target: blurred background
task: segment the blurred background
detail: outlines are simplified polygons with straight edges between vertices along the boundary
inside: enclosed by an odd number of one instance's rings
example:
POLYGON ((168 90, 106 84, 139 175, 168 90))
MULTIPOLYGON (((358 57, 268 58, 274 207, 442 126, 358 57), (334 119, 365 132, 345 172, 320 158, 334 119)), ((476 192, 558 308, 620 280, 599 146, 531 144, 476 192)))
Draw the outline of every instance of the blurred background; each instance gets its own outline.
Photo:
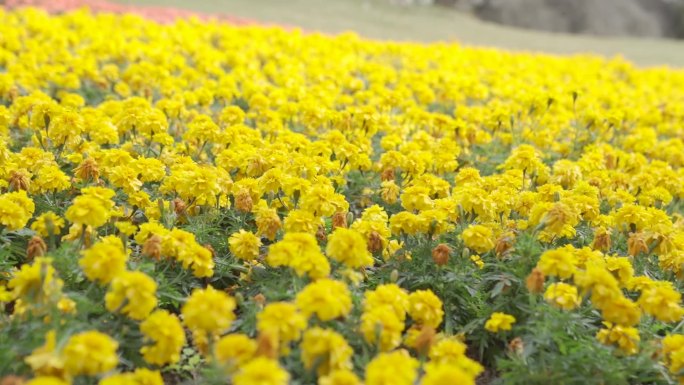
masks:
POLYGON ((621 55, 641 65, 659 65, 684 66, 684 37, 684 0, 114 0, 127 5, 148 5, 180 7, 200 12, 226 14, 265 23, 299 27, 305 30, 337 33, 351 30, 369 38, 416 41, 456 41, 462 44, 554 53, 595 53, 608 56, 621 55))

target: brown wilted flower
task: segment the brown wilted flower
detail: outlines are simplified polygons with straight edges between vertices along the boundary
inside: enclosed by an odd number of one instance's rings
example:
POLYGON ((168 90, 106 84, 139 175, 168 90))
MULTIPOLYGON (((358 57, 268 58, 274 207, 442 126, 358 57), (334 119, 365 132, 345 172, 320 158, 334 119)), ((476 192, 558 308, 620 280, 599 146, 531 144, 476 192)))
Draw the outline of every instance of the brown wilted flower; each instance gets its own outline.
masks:
POLYGON ((382 238, 380 234, 376 231, 372 231, 369 236, 368 243, 368 250, 372 253, 378 252, 382 250, 382 238))
POLYGON ((47 246, 43 239, 39 236, 33 236, 29 242, 27 248, 26 253, 27 259, 31 260, 36 257, 43 256, 47 251, 47 246))
POLYGON ((612 244, 611 237, 611 231, 603 227, 600 227, 595 230, 594 234, 594 238, 592 244, 592 248, 596 250, 602 251, 606 251, 610 249, 612 244))
POLYGON ((253 297, 253 299, 256 303, 262 307, 265 305, 266 301, 266 299, 264 295, 260 293, 253 297))
POLYGON ((395 178, 395 170, 392 168, 385 168, 381 173, 381 180, 384 181, 394 180, 395 178))
POLYGON ((30 177, 25 170, 15 170, 10 173, 9 184, 10 188, 14 191, 22 190, 27 191, 30 186, 30 177))
POLYGON ((339 227, 346 228, 347 226, 347 213, 339 212, 337 212, 333 215, 332 220, 332 229, 338 228, 339 227))
POLYGON ((439 266, 443 266, 447 264, 449 260, 450 254, 453 250, 447 245, 443 243, 433 248, 432 253, 432 258, 435 264, 439 266))
POLYGON ((509 233, 505 233, 497 239, 495 246, 495 250, 497 257, 503 257, 508 253, 513 250, 513 243, 514 239, 513 234, 509 233))
POLYGON ((94 159, 89 157, 82 161, 74 170, 74 175, 83 180, 88 180, 99 181, 99 175, 100 175, 98 166, 94 159))
POLYGON ((279 343, 278 338, 276 334, 270 331, 264 331, 260 332, 257 338, 257 347, 256 356, 262 356, 268 358, 275 359, 278 357, 279 343))
POLYGON ((204 244, 203 247, 210 251, 213 259, 214 258, 216 257, 216 252, 214 248, 209 244, 204 244))
POLYGON ((647 239, 645 234, 640 232, 631 232, 627 241, 628 249, 628 254, 633 257, 637 256, 641 252, 647 253, 649 249, 647 243, 647 239))
POLYGON ((508 347, 508 351, 513 354, 520 355, 522 355, 524 350, 524 344, 523 340, 519 337, 515 338, 509 342, 508 347))
POLYGON ((420 333, 416 339, 415 345, 418 352, 422 354, 427 354, 432 346, 436 341, 436 332, 434 328, 427 326, 422 326, 420 333))
POLYGON ((532 293, 537 294, 542 292, 545 279, 543 272, 539 268, 534 268, 531 273, 527 276, 526 281, 526 286, 528 290, 532 293))
POLYGON ((327 236, 325 227, 321 225, 319 225, 316 233, 316 237, 319 242, 324 242, 327 240, 327 236))
POLYGON ((174 212, 175 212, 177 216, 183 216, 187 208, 187 204, 180 198, 176 198, 172 201, 174 212))
POLYGON ((153 235, 147 239, 143 245, 142 250, 142 254, 158 261, 161 257, 161 252, 162 248, 161 246, 162 238, 158 235, 153 235))
POLYGON ((8 375, 0 379, 0 385, 21 385, 25 383, 25 379, 21 377, 12 375, 8 375))
POLYGON ((251 197, 250 192, 247 188, 241 188, 235 195, 235 206, 239 211, 246 212, 251 212, 253 206, 253 202, 251 197))

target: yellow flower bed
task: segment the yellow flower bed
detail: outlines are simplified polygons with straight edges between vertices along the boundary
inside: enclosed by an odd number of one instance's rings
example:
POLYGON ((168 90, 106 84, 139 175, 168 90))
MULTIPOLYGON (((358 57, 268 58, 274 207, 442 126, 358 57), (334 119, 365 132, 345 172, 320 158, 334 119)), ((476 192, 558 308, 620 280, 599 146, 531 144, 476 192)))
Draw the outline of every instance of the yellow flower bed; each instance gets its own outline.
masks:
POLYGON ((624 60, 582 56, 567 58, 440 44, 427 45, 367 41, 353 34, 327 36, 262 27, 239 27, 188 20, 164 26, 130 15, 90 14, 84 11, 51 16, 34 9, 0 11, 0 297, 0 374, 19 376, 31 384, 141 384, 192 383, 250 385, 309 384, 332 385, 475 384, 476 377, 512 384, 582 383, 587 384, 672 383, 684 380, 681 290, 684 276, 684 71, 666 68, 639 69, 624 60))

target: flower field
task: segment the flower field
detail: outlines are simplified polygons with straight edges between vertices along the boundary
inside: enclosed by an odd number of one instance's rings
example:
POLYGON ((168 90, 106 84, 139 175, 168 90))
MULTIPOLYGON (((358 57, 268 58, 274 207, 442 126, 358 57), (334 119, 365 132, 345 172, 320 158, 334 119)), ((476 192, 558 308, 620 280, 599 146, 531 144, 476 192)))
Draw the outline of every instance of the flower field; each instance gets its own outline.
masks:
POLYGON ((684 313, 681 303, 684 255, 684 71, 668 68, 638 68, 626 61, 589 56, 559 57, 444 44, 420 44, 368 41, 351 33, 333 36, 261 26, 238 26, 189 18, 162 25, 135 15, 73 11, 53 16, 35 8, 0 10, 0 337, 0 385, 193 384, 275 385, 660 384, 684 383, 684 313))

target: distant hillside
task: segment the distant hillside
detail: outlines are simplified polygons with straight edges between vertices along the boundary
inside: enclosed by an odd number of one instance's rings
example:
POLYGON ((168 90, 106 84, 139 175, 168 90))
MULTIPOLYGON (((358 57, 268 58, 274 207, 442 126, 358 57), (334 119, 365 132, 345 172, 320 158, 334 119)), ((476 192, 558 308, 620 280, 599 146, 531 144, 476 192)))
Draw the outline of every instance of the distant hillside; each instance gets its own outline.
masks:
POLYGON ((678 0, 434 0, 435 4, 458 7, 470 11, 482 19, 502 24, 531 29, 556 32, 582 33, 605 36, 636 36, 684 38, 684 0, 678 0))

